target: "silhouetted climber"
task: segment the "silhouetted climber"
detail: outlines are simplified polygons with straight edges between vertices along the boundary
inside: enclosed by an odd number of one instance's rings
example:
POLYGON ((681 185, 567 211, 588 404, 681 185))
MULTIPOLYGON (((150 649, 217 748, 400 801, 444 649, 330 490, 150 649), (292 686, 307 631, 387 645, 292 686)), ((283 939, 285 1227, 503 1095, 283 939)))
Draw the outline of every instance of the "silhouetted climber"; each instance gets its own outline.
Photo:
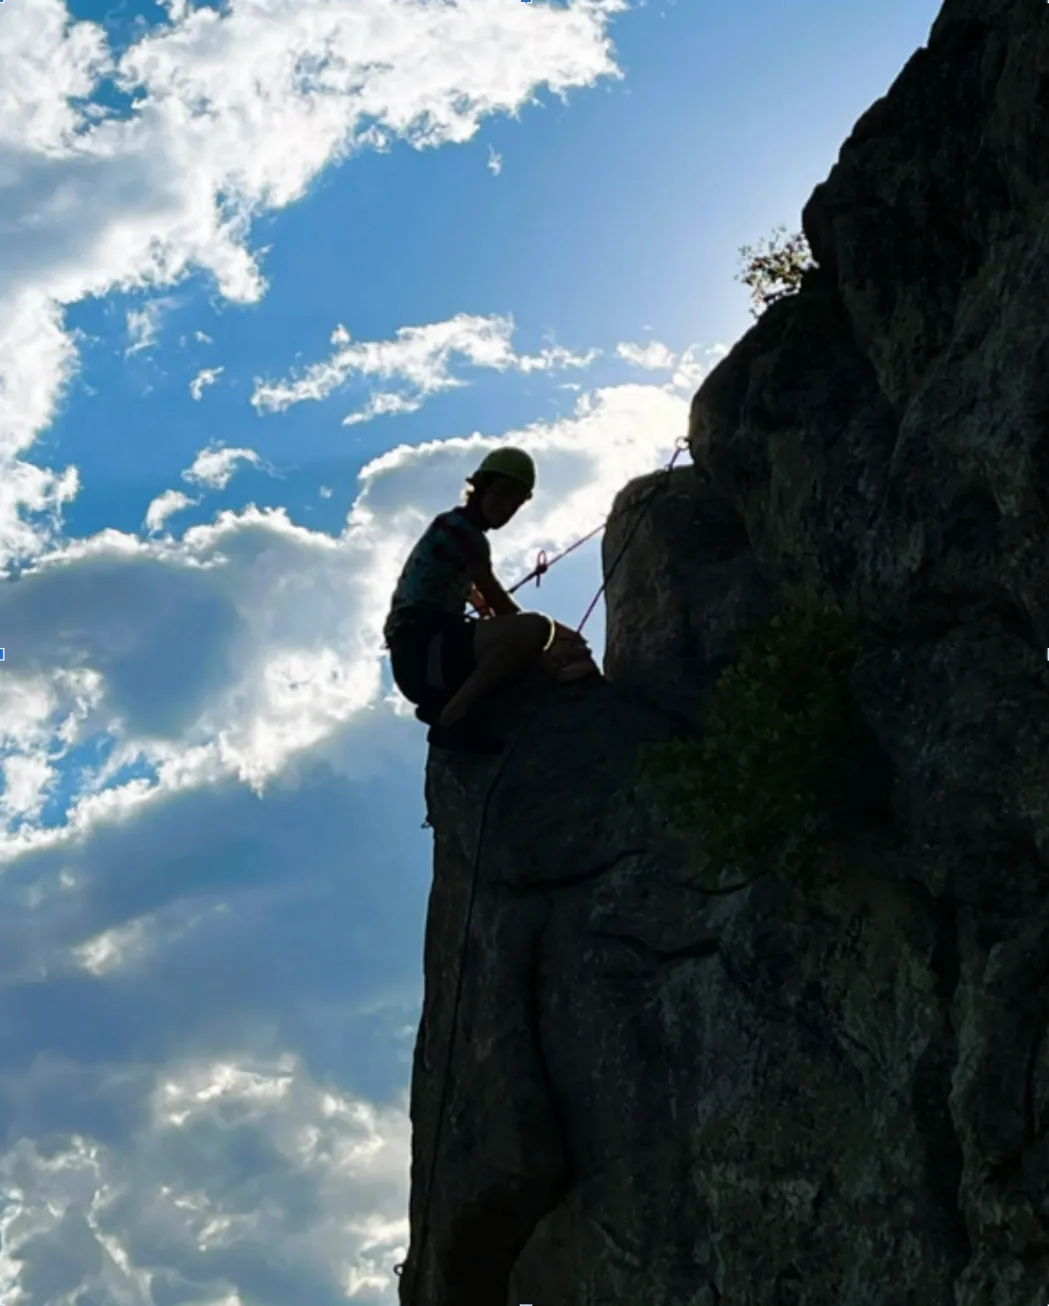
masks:
POLYGON ((486 753, 499 752, 504 744, 472 716, 472 710, 486 695, 536 664, 556 680, 572 680, 597 672, 583 637, 543 613, 522 611, 493 575, 487 530, 502 528, 534 493, 537 467, 524 450, 504 446, 489 453, 467 481, 470 488, 464 504, 434 518, 410 553, 396 585, 384 630, 395 682, 407 699, 417 705, 416 718, 430 725, 428 740, 434 746, 486 753), (555 658, 550 652, 555 639, 563 641, 564 658, 555 658), (483 615, 480 619, 465 614, 468 601, 483 615))

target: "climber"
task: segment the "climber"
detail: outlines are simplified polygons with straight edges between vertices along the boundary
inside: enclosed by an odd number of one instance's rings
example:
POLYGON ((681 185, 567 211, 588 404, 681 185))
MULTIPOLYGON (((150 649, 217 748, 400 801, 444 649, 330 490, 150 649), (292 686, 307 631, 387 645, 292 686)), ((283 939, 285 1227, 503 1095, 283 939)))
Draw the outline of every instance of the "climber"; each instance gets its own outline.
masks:
POLYGON ((566 681, 597 672, 583 637, 543 613, 522 611, 493 575, 487 531, 503 527, 532 496, 537 475, 534 460, 523 450, 504 446, 489 453, 467 479, 468 491, 462 505, 435 517, 412 550, 399 576, 383 631, 396 684, 407 699, 417 705, 416 717, 430 726, 428 741, 434 746, 484 753, 500 752, 503 744, 472 715, 472 710, 487 694, 536 665, 553 679, 566 681), (468 600, 481 614, 480 620, 464 613, 468 600), (556 638, 563 653, 559 658, 550 653, 556 638))

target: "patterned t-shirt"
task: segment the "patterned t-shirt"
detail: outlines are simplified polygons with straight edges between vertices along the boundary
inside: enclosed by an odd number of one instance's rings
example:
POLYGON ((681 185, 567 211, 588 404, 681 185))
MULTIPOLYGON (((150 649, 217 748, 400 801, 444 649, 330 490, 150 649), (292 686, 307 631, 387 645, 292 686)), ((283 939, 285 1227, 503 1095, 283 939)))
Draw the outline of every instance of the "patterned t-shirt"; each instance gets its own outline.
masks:
POLYGON ((490 564, 490 546, 486 533, 470 519, 462 506, 436 516, 411 551, 398 579, 383 632, 387 643, 415 607, 459 615, 463 614, 472 587, 475 570, 479 562, 490 564))

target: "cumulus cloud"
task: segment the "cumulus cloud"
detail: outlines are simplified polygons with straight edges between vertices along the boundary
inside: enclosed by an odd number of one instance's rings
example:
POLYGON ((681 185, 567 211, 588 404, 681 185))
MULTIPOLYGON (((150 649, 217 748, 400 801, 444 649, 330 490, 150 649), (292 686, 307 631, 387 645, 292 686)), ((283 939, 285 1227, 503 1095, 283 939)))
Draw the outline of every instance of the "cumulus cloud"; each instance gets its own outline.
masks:
POLYGON ((152 533, 159 531, 170 517, 187 507, 192 506, 196 502, 180 491, 174 490, 166 490, 159 496, 151 501, 148 506, 144 521, 147 530, 152 533))
MULTIPOLYGON (((20 631, 21 646, 0 679, 8 694, 22 689, 35 706, 14 752, 47 757, 61 746, 59 727, 80 746, 99 730, 124 744, 140 769, 120 785, 96 793, 87 767, 64 815, 71 832, 149 801, 149 795, 210 784, 225 776, 262 788, 300 752, 320 744, 345 723, 373 712, 382 689, 381 630, 390 591, 415 536, 434 513, 454 500, 465 476, 495 440, 475 435, 390 451, 364 467, 345 531, 337 538, 295 525, 283 510, 224 512, 212 524, 193 526, 181 538, 141 539, 112 530, 64 546, 25 572, 18 584, 0 588, 0 627, 20 631), (69 721, 74 689, 91 698, 78 723, 69 721), (56 695, 64 675, 65 716, 59 719, 56 695)), ((668 388, 624 385, 581 394, 570 417, 508 433, 511 440, 530 449, 540 463, 540 489, 534 503, 493 540, 496 558, 509 573, 526 570, 538 547, 554 552, 576 539, 582 522, 598 525, 623 481, 650 469, 687 425, 687 399, 668 388)), ((251 450, 218 448, 202 451, 189 471, 200 485, 224 485, 238 459, 254 460, 251 450)), ((19 824, 15 849, 25 848, 26 828, 19 824)))
POLYGON ((111 811, 70 839, 68 832, 25 851, 0 876, 0 1225, 0 1297, 49 1306, 67 1298, 152 1306, 159 1300, 299 1301, 393 1303, 392 1265, 404 1257, 409 1126, 402 1089, 411 1051, 403 1030, 419 1004, 415 932, 425 904, 417 867, 429 840, 407 820, 390 827, 389 811, 405 801, 399 786, 341 781, 329 772, 275 786, 265 804, 228 782, 173 794, 135 810, 111 811))
POLYGON ((213 489, 223 489, 227 486, 235 471, 238 463, 243 461, 255 466, 261 465, 261 459, 253 450, 245 448, 226 448, 219 445, 209 447, 198 454, 190 468, 182 473, 182 479, 213 489))
MULTIPOLYGON (((18 459, 5 463, 0 453, 0 566, 10 558, 24 557, 49 546, 58 538, 61 528, 61 508, 74 499, 79 489, 79 477, 76 467, 69 467, 58 473, 18 459)), ((0 384, 0 430, 2 426, 5 401, 4 390, 0 384)), ((4 364, 0 359, 0 375, 4 364)))
POLYGON ((103 1142, 76 1134, 44 1148, 24 1137, 0 1161, 0 1180, 7 1196, 2 1222, 4 1257, 0 1272, 4 1296, 28 1306, 52 1306, 61 1301, 121 1302, 136 1306, 166 1301, 251 1300, 278 1306, 298 1300, 333 1306, 348 1300, 393 1301, 392 1265, 402 1256, 407 1240, 407 1171, 409 1124, 404 1104, 379 1109, 313 1079, 294 1057, 256 1058, 235 1056, 187 1062, 150 1075, 139 1070, 102 1070, 94 1078, 52 1057, 43 1057, 29 1080, 52 1098, 57 1088, 118 1088, 131 1083, 140 1096, 140 1123, 127 1136, 103 1142))
POLYGON ((346 417, 346 425, 364 421, 379 414, 416 411, 428 396, 466 384, 451 372, 457 358, 472 367, 529 372, 588 367, 600 351, 591 350, 581 355, 559 346, 550 346, 533 355, 518 355, 511 344, 515 324, 510 316, 479 316, 459 314, 447 321, 399 328, 393 340, 353 342, 345 326, 338 326, 331 337, 336 350, 328 360, 309 366, 301 377, 276 383, 257 382, 251 401, 258 412, 279 412, 304 401, 325 399, 355 377, 399 380, 408 393, 383 391, 372 395, 367 407, 346 417))
POLYGON ((171 5, 168 22, 150 27, 118 55, 110 50, 102 26, 72 19, 62 0, 0 6, 4 75, 0 93, 0 341, 1 562, 45 548, 49 530, 34 514, 57 514, 72 491, 67 473, 25 470, 20 458, 51 421, 78 363, 74 341, 63 320, 64 306, 116 289, 155 289, 174 284, 195 269, 211 275, 221 296, 242 303, 259 299, 266 281, 248 242, 254 217, 297 200, 324 167, 356 151, 403 139, 420 149, 469 140, 487 115, 519 112, 543 85, 560 94, 618 74, 606 28, 626 0, 572 0, 564 6, 507 5, 503 0, 464 0, 435 6, 423 0, 361 0, 351 6, 332 0, 302 6, 289 0, 247 0, 225 9, 171 5), (104 110, 96 94, 106 76, 135 104, 128 111, 104 110))
POLYGON ((44 756, 36 755, 12 755, 2 760, 3 791, 0 795, 0 804, 8 818, 21 818, 38 816, 43 806, 46 788, 57 778, 57 771, 44 756))
POLYGON ((192 398, 196 401, 200 401, 205 388, 216 383, 225 368, 221 367, 201 369, 191 381, 189 387, 192 398))

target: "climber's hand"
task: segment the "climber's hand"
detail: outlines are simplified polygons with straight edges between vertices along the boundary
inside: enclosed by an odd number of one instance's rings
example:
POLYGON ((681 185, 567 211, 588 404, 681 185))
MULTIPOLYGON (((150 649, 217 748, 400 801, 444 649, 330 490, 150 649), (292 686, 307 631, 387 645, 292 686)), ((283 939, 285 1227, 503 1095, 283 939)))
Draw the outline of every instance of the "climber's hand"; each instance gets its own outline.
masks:
POLYGON ((474 585, 471 590, 468 601, 477 611, 481 618, 488 617, 492 615, 491 609, 480 590, 474 585))

